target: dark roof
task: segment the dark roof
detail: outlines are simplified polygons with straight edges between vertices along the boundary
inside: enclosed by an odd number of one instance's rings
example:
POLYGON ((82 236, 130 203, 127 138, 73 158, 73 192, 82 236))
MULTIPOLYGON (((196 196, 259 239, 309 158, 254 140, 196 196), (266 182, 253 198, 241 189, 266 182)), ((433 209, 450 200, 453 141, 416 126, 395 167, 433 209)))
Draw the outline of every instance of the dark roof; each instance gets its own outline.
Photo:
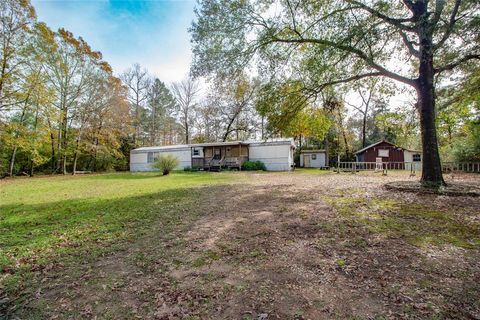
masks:
POLYGON ((385 140, 382 140, 375 143, 361 149, 354 153, 357 154, 361 153, 365 151, 371 148, 382 143, 386 143, 398 148, 404 149, 405 148, 398 147, 394 144, 385 140))
POLYGON ((327 150, 321 149, 314 149, 310 150, 308 149, 304 149, 306 150, 301 150, 300 153, 325 153, 326 151, 327 150))

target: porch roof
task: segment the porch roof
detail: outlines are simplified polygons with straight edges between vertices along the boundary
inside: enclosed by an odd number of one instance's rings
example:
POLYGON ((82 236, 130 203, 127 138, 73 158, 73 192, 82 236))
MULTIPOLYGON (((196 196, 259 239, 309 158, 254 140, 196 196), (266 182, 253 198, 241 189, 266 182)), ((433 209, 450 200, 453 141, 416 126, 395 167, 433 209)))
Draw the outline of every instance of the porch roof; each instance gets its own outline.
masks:
POLYGON ((229 141, 227 142, 217 142, 207 143, 193 144, 189 145, 193 148, 196 147, 211 147, 230 146, 235 146, 239 145, 246 146, 250 144, 242 141, 229 141))

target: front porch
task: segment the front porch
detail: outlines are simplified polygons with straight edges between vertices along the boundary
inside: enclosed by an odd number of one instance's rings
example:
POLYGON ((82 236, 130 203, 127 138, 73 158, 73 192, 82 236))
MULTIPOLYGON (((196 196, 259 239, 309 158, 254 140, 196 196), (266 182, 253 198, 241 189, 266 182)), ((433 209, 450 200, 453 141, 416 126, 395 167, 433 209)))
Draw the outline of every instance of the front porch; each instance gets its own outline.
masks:
POLYGON ((243 163, 249 159, 249 155, 248 144, 240 142, 225 142, 223 143, 209 143, 196 145, 191 147, 192 161, 192 167, 198 168, 203 170, 220 171, 223 169, 236 169, 241 170, 243 163))

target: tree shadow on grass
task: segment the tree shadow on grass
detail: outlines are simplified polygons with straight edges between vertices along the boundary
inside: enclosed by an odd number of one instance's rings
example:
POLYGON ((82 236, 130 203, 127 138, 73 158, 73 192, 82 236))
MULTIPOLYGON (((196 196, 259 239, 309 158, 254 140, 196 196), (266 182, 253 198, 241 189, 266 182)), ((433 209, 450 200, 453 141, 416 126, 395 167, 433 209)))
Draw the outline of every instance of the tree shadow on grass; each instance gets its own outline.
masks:
POLYGON ((135 241, 154 225, 167 235, 175 228, 195 219, 198 213, 193 207, 201 195, 221 186, 209 186, 201 187, 178 188, 150 194, 114 199, 99 200, 94 198, 84 199, 71 199, 44 204, 18 205, 0 205, 0 212, 0 280, 0 314, 6 314, 7 310, 15 310, 17 305, 32 295, 34 275, 46 268, 73 263, 83 263, 97 258, 101 255, 118 249, 123 243, 135 241))
POLYGON ((144 179, 157 178, 162 176, 160 172, 150 171, 146 172, 122 172, 107 174, 97 174, 84 176, 84 178, 88 179, 97 180, 140 180, 144 179))

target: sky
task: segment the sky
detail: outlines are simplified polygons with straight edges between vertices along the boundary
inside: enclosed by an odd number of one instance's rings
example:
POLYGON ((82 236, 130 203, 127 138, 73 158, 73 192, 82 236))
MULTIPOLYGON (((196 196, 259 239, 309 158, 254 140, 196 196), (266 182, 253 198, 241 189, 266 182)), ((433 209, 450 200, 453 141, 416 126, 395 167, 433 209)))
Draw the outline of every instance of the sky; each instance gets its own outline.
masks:
POLYGON ((37 12, 38 20, 46 23, 53 31, 61 27, 70 31, 76 36, 80 36, 89 43, 93 50, 102 52, 104 60, 111 64, 115 74, 119 75, 133 64, 138 63, 145 67, 162 81, 168 83, 181 80, 188 74, 191 58, 190 40, 188 30, 194 15, 195 0, 125 0, 121 1, 115 0, 31 0, 37 12))

